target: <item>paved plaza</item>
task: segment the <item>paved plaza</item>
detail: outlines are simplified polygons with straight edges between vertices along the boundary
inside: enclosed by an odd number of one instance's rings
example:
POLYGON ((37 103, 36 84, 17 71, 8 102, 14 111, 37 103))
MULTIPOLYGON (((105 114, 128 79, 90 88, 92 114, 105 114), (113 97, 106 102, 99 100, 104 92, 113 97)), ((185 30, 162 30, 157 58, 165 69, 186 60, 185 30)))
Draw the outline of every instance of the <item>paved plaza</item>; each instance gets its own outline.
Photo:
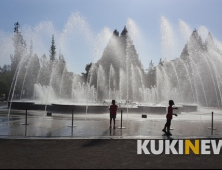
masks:
MULTIPOLYGON (((126 129, 118 129, 121 125, 121 117, 120 110, 118 113, 116 123, 116 129, 109 129, 109 114, 107 113, 100 114, 82 113, 81 114, 75 113, 72 125, 72 114, 54 113, 49 117, 45 111, 38 111, 28 110, 27 117, 27 121, 28 125, 22 125, 26 123, 26 110, 11 110, 9 114, 6 104, 0 107, 0 138, 81 138, 88 139, 94 138, 107 139, 111 138, 116 139, 137 139, 141 138, 162 139, 168 138, 162 132, 166 119, 164 114, 145 114, 148 118, 142 118, 142 113, 123 113, 122 125, 126 129)), ((215 108, 199 108, 197 112, 191 112, 187 113, 183 112, 176 117, 173 118, 171 128, 172 138, 182 139, 185 138, 218 138, 222 137, 222 111, 215 108), (208 128, 212 126, 212 112, 214 112, 213 125, 216 130, 212 130, 208 128)))
MULTIPOLYGON (((123 113, 123 125, 127 129, 109 129, 109 113, 97 114, 74 114, 73 128, 69 126, 72 125, 72 114, 54 113, 49 117, 45 111, 38 111, 28 110, 27 121, 28 125, 23 125, 26 121, 26 112, 23 110, 11 110, 9 115, 5 104, 0 103, 0 167, 3 169, 85 169, 119 169, 129 169, 133 168, 140 169, 179 169, 183 168, 190 169, 202 169, 222 168, 221 160, 222 154, 216 155, 195 155, 192 153, 189 155, 167 155, 163 154, 159 155, 137 155, 137 139, 189 139, 194 142, 195 139, 214 139, 219 140, 222 136, 222 111, 214 108, 202 108, 195 112, 187 113, 183 112, 173 119, 172 124, 172 136, 169 138, 161 132, 165 123, 165 115, 161 114, 146 114, 148 118, 142 118, 142 114, 132 113, 123 113), (213 131, 208 127, 211 127, 211 116, 212 110, 214 113, 214 128, 217 129, 213 131)), ((118 113, 116 125, 118 128, 121 124, 120 117, 120 113, 118 113)))

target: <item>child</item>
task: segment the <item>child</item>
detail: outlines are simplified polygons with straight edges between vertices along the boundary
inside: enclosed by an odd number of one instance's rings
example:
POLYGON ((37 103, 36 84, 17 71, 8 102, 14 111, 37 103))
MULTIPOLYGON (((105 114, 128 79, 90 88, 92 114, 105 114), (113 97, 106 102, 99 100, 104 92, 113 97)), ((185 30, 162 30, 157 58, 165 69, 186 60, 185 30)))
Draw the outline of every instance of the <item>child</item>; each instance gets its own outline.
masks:
POLYGON ((109 109, 110 111, 110 130, 112 128, 111 124, 112 126, 112 118, 114 122, 114 130, 115 128, 115 122, 117 111, 118 106, 116 105, 115 104, 115 100, 112 100, 112 104, 109 109))
POLYGON ((175 105, 173 100, 170 100, 169 103, 168 112, 166 116, 167 120, 167 121, 163 130, 161 130, 169 136, 173 135, 170 133, 170 131, 171 121, 173 117, 173 115, 178 116, 177 114, 173 114, 173 109, 177 109, 179 108, 174 108, 171 106, 175 105), (167 132, 166 130, 167 128, 167 132))

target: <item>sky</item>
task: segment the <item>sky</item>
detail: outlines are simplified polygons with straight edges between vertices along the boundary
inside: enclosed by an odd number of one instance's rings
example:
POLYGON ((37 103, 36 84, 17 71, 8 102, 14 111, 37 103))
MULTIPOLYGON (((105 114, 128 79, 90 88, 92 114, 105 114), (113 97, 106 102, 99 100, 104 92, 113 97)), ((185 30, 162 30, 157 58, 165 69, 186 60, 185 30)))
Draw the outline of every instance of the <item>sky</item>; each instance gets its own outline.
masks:
POLYGON ((156 66, 161 58, 170 60, 179 57, 182 50, 190 35, 194 29, 198 30, 204 40, 206 34, 210 31, 220 49, 222 48, 222 22, 221 18, 222 14, 222 0, 0 0, 0 65, 10 64, 10 55, 13 54, 13 46, 12 39, 13 35, 14 23, 19 22, 21 31, 27 44, 28 49, 32 38, 33 41, 33 48, 35 53, 40 57, 44 54, 49 57, 49 50, 51 43, 51 38, 54 33, 57 54, 63 54, 67 63, 69 71, 77 73, 85 72, 85 65, 91 62, 95 62, 99 59, 113 32, 116 28, 120 33, 126 25, 133 41, 145 70, 149 66, 149 62, 152 60, 156 66))

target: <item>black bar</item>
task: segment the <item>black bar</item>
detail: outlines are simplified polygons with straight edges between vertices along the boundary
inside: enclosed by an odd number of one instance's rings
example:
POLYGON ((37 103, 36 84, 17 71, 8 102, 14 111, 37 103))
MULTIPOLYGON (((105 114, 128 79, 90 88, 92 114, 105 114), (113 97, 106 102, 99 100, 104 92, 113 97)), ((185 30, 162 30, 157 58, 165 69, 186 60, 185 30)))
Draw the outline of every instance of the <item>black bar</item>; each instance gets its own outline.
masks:
POLYGON ((122 127, 122 109, 121 111, 121 129, 122 127))
POLYGON ((213 129, 214 131, 213 122, 213 111, 212 114, 212 136, 213 134, 213 129))
POLYGON ((74 119, 73 121, 74 117, 74 113, 72 108, 72 126, 73 128, 73 123, 74 119))
POLYGON ((28 108, 26 106, 26 114, 25 119, 25 123, 20 124, 22 125, 29 125, 27 122, 28 112, 28 108))
POLYGON ((210 131, 212 132, 211 135, 213 135, 213 131, 218 129, 214 128, 214 112, 212 112, 212 118, 211 123, 211 127, 207 128, 212 130, 210 131))
POLYGON ((27 125, 27 106, 26 109, 26 120, 25 124, 27 125))
POLYGON ((123 111, 121 109, 121 127, 118 127, 118 129, 125 129, 125 127, 123 127, 123 111))
POLYGON ((74 124, 74 109, 72 107, 72 124, 67 127, 72 127, 72 128, 77 126, 75 125, 74 124))

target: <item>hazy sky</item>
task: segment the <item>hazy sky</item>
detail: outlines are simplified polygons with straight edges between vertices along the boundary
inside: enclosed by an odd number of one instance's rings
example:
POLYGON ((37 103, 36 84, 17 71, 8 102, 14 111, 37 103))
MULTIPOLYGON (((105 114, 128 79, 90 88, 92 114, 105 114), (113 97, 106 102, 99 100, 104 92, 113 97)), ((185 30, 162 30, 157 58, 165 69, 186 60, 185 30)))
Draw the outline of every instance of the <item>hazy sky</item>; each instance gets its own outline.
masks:
POLYGON ((13 46, 11 42, 13 35, 14 22, 19 22, 22 33, 29 47, 30 39, 33 39, 34 50, 40 58, 44 54, 49 55, 49 51, 52 33, 54 33, 57 50, 57 54, 63 54, 68 64, 69 70, 78 73, 83 72, 86 64, 97 61, 102 56, 102 51, 105 47, 112 33, 116 28, 120 33, 126 24, 138 53, 145 68, 147 68, 151 59, 156 65, 161 57, 171 59, 178 57, 190 34, 195 28, 199 30, 203 38, 205 37, 207 32, 210 31, 218 45, 221 49, 222 35, 222 0, 0 0, 0 65, 10 64, 10 54, 13 54, 13 46))

